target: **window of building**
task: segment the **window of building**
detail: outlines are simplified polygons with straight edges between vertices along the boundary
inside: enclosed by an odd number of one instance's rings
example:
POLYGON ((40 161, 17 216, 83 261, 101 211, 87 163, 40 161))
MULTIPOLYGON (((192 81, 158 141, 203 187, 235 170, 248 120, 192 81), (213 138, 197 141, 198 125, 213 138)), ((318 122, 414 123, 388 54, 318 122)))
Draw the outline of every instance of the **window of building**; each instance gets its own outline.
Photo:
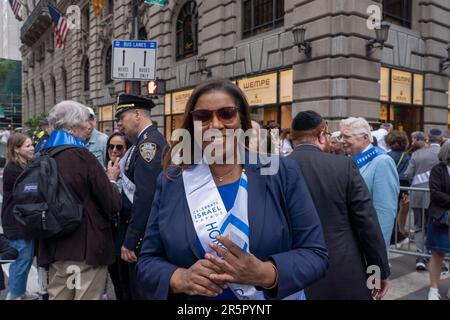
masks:
POLYGON ((383 0, 383 16, 384 20, 396 24, 400 25, 404 27, 411 28, 412 4, 412 0, 383 0))
POLYGON ((90 8, 88 4, 83 10, 82 15, 82 27, 83 31, 88 32, 89 32, 90 28, 90 8))
POLYGON ((46 94, 45 90, 45 86, 43 81, 41 79, 41 85, 42 97, 42 101, 43 111, 45 114, 46 110, 46 98, 45 94, 46 94))
POLYGON ((271 30, 284 25, 284 0, 243 0, 243 38, 248 37, 271 30))
POLYGON ((65 100, 67 99, 67 74, 65 69, 63 67, 62 72, 62 76, 61 74, 62 82, 62 99, 65 100))
POLYGON ((196 55, 198 51, 198 15, 197 6, 195 1, 188 1, 182 8, 178 16, 176 27, 176 59, 178 60, 186 58, 192 56, 196 55))
MULTIPOLYGON (((36 92, 35 87, 36 86, 32 85, 32 103, 35 107, 37 105, 36 96, 36 92)), ((31 106, 31 104, 29 105, 31 106)), ((31 109, 33 108, 29 108, 31 109)))
POLYGON ((112 48, 110 45, 106 52, 105 57, 105 65, 104 63, 105 69, 105 73, 104 71, 105 77, 105 84, 108 84, 112 82, 111 75, 111 71, 112 65, 111 67, 112 55, 112 48))
POLYGON ((52 89, 53 101, 52 100, 53 105, 56 105, 57 101, 56 85, 56 81, 54 77, 55 76, 51 76, 51 85, 52 89))
POLYGON ((30 105, 31 107, 29 92, 28 88, 25 88, 25 100, 26 98, 24 105, 24 106, 28 112, 28 117, 30 117, 30 105))
POLYGON ((139 41, 140 40, 148 40, 148 35, 146 30, 145 27, 141 27, 138 32, 139 41))
POLYGON ((107 3, 107 14, 113 14, 114 8, 114 0, 108 0, 107 3))
POLYGON ((83 70, 83 85, 84 91, 89 91, 90 85, 90 77, 89 73, 90 69, 89 61, 86 57, 85 60, 83 70))

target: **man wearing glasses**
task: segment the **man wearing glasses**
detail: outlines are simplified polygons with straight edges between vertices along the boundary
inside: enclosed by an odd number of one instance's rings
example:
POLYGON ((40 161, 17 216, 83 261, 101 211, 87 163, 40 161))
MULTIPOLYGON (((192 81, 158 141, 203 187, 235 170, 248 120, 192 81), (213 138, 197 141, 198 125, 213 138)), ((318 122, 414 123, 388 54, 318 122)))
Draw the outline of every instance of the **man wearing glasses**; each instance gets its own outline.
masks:
POLYGON ((162 169, 162 156, 167 143, 165 139, 158 130, 156 124, 151 119, 151 110, 155 105, 152 100, 136 96, 123 94, 118 96, 118 101, 115 115, 120 129, 131 141, 136 141, 123 157, 120 163, 121 175, 123 183, 122 196, 122 209, 119 219, 119 237, 123 238, 121 250, 121 258, 129 263, 131 295, 134 299, 143 299, 136 277, 135 267, 146 227, 156 189, 157 178, 162 169))
POLYGON ((331 149, 330 134, 326 123, 320 115, 313 111, 305 111, 297 114, 292 123, 291 134, 295 148, 289 157, 298 163, 304 176, 321 221, 329 256, 329 268, 326 277, 306 289, 306 299, 311 300, 361 300, 380 299, 386 294, 389 287, 387 279, 390 273, 384 241, 377 219, 377 214, 373 208, 369 192, 354 162, 347 157, 330 153, 331 149), (368 288, 366 283, 368 266, 378 266, 380 273, 381 286, 377 288, 368 288))
POLYGON ((398 195, 400 191, 399 178, 394 160, 382 150, 372 145, 372 138, 370 126, 364 118, 359 118, 351 117, 341 121, 340 125, 341 129, 341 134, 344 150, 347 155, 352 156, 358 167, 365 181, 371 195, 373 204, 377 213, 386 246, 386 250, 389 245, 397 210, 398 195))

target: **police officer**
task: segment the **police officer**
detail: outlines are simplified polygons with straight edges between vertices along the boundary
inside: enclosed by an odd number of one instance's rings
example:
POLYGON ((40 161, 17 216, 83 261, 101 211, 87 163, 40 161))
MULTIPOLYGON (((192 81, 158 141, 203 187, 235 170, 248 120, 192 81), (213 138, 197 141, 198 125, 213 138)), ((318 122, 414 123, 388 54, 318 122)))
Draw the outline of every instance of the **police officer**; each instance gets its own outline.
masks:
POLYGON ((137 299, 143 298, 140 292, 135 276, 135 265, 144 235, 156 188, 157 178, 162 169, 162 162, 163 152, 168 143, 158 130, 156 124, 152 123, 150 110, 156 105, 151 100, 131 95, 123 94, 119 96, 115 115, 120 129, 135 143, 127 152, 121 160, 120 166, 123 183, 122 198, 122 211, 120 215, 119 234, 119 241, 123 239, 120 251, 121 258, 129 264, 129 289, 132 298, 137 299))

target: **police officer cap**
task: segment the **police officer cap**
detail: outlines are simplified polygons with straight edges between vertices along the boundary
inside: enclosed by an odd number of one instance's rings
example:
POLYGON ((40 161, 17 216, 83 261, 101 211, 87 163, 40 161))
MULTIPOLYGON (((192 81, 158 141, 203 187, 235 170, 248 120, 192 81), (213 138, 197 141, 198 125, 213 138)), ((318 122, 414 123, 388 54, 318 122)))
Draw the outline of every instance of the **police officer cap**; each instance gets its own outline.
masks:
POLYGON ((316 112, 311 110, 307 111, 299 112, 295 117, 292 122, 292 129, 298 131, 304 131, 316 128, 323 122, 323 118, 316 112))
POLYGON ((148 110, 150 111, 155 105, 153 101, 152 100, 137 96, 133 95, 123 94, 118 96, 117 101, 116 113, 115 116, 118 117, 122 112, 127 111, 133 109, 143 109, 148 110))

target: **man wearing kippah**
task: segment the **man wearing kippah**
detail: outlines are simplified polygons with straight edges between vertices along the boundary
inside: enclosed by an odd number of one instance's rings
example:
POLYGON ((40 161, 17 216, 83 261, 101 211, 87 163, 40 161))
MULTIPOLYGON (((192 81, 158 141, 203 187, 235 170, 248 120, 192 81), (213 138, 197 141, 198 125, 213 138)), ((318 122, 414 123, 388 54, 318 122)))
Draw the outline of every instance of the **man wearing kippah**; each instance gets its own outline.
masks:
POLYGON ((313 111, 305 111, 297 114, 292 123, 291 135, 295 149, 289 157, 299 164, 321 220, 329 256, 329 269, 326 277, 306 289, 306 297, 310 300, 358 300, 381 299, 386 293, 389 286, 387 278, 390 274, 388 260, 383 237, 369 193, 356 165, 350 158, 329 153, 331 148, 330 134, 326 123, 320 115, 313 111), (367 269, 370 265, 379 267, 381 280, 381 288, 372 289, 367 287, 367 269))
POLYGON ((144 295, 136 280, 135 267, 143 239, 155 192, 157 179, 162 167, 163 152, 168 143, 158 130, 156 124, 151 121, 151 110, 155 105, 152 100, 147 99, 137 96, 123 94, 119 96, 115 115, 120 129, 126 135, 135 143, 127 152, 121 160, 120 164, 121 176, 123 181, 122 202, 122 210, 119 217, 119 241, 121 245, 121 258, 128 263, 130 294, 133 299, 143 299, 144 295))

